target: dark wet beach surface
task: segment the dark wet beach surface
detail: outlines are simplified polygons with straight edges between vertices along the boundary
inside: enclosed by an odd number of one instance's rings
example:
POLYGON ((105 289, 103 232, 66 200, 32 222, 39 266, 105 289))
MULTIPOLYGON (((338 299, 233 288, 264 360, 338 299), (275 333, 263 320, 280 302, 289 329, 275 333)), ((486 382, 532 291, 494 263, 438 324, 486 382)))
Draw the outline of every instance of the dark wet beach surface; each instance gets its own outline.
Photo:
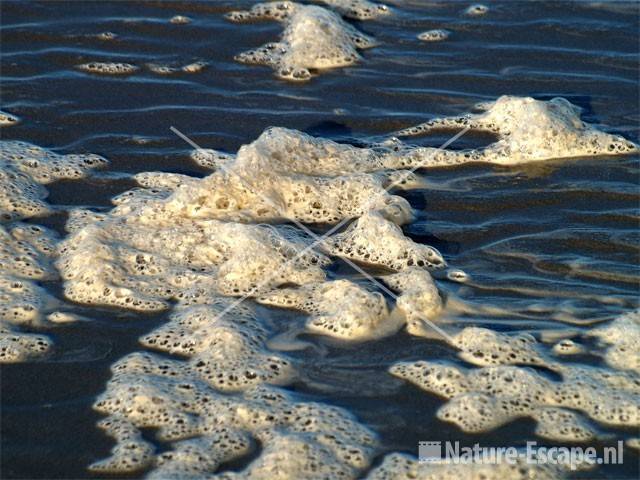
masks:
MULTIPOLYGON (((134 186, 131 173, 156 170, 202 176, 208 173, 189 159, 190 147, 168 129, 173 125, 204 147, 232 152, 252 141, 269 126, 282 126, 349 143, 365 143, 433 117, 466 113, 476 103, 507 94, 549 99, 559 95, 584 108, 583 119, 637 142, 640 113, 638 85, 638 3, 489 1, 490 13, 478 18, 460 14, 470 3, 417 1, 397 2, 394 15, 355 25, 381 42, 355 66, 328 72, 300 85, 277 80, 270 69, 234 63, 234 54, 276 39, 282 28, 274 23, 234 25, 221 16, 232 8, 249 7, 253 2, 107 2, 2 2, 1 108, 19 116, 23 122, 1 131, 2 138, 26 141, 62 153, 97 153, 111 160, 110 166, 87 179, 50 184, 49 202, 60 209, 51 217, 29 220, 63 231, 67 208, 80 206, 106 212, 112 197, 134 186), (117 61, 135 64, 208 62, 202 72, 159 75, 142 68, 130 76, 92 75, 74 68, 89 61, 117 61), (426 43, 416 40, 418 32, 443 27, 453 33, 445 42, 426 43), (192 23, 178 26, 168 21, 175 15, 190 16, 192 23), (118 35, 113 41, 95 38, 104 31, 118 35)), ((441 281, 440 288, 476 310, 455 320, 503 331, 533 332, 562 326, 561 319, 609 319, 639 306, 639 160, 637 155, 554 161, 505 168, 480 164, 421 172, 429 183, 425 190, 403 193, 419 213, 416 222, 403 228, 412 239, 438 247, 451 266, 468 272, 473 280, 465 286, 441 281), (503 309, 511 313, 499 315, 483 307, 503 309)), ((136 339, 164 321, 167 314, 143 315, 114 309, 78 307, 77 312, 92 321, 57 327, 49 332, 55 342, 53 355, 41 361, 2 366, 2 478, 81 478, 90 476, 85 466, 107 455, 113 442, 94 426, 101 416, 91 409, 95 396, 104 390, 111 363, 140 348, 136 339)), ((484 435, 464 435, 454 426, 435 419, 434 412, 444 402, 388 375, 385 369, 394 361, 454 357, 454 352, 443 343, 401 335, 352 347, 328 344, 324 355, 310 351, 292 353, 309 365, 304 377, 290 388, 306 398, 344 406, 381 436, 384 450, 417 453, 417 441, 436 438, 488 445, 521 445, 535 438, 531 421, 521 420, 484 435)), ((637 478, 638 454, 627 448, 624 466, 598 469, 597 477, 637 478)), ((488 136, 467 135, 454 144, 455 149, 490 143, 488 136)), ((444 134, 414 141, 438 147, 449 138, 444 134)), ((277 311, 269 321, 281 325, 293 313, 277 311)), ((624 438, 635 435, 633 430, 606 429, 624 438)), ((588 356, 569 361, 599 364, 600 358, 588 356)), ((59 283, 45 286, 60 295, 59 283)), ((306 341, 328 343, 311 336, 306 341)))

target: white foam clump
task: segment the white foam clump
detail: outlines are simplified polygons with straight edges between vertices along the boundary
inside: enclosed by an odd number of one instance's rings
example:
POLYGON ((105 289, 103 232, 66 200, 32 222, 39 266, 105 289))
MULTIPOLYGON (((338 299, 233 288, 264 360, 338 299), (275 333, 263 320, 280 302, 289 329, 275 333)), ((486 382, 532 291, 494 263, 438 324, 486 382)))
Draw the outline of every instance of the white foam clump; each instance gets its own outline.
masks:
POLYGON ((337 280, 337 281, 306 285, 297 289, 289 288, 276 290, 258 298, 259 303, 281 307, 297 309, 312 314, 306 323, 306 329, 310 332, 347 340, 365 341, 390 335, 398 331, 404 323, 402 317, 390 315, 384 298, 380 293, 371 292, 356 284, 347 280, 337 280))
POLYGON ((489 9, 486 5, 480 4, 474 4, 470 6, 464 11, 465 16, 466 15, 471 16, 481 16, 486 14, 489 10, 489 9))
POLYGON ((185 73, 197 73, 203 70, 207 65, 207 63, 202 61, 199 61, 181 66, 178 64, 166 64, 150 63, 145 66, 152 72, 161 75, 170 75, 182 72, 185 73))
POLYGON ((193 161, 202 167, 213 170, 231 163, 235 160, 235 155, 226 153, 211 149, 198 149, 191 152, 190 157, 193 161))
POLYGON ((284 475, 288 478, 322 478, 335 475, 353 477, 370 463, 375 436, 343 410, 325 405, 299 402, 284 392, 263 383, 286 383, 292 377, 277 374, 284 371, 282 360, 267 356, 261 351, 266 331, 258 322, 252 309, 245 305, 221 317, 232 300, 219 299, 215 304, 184 307, 173 314, 170 323, 144 337, 141 342, 150 347, 185 356, 185 361, 164 358, 146 353, 133 353, 112 366, 113 377, 95 405, 96 410, 110 415, 100 424, 117 442, 110 457, 91 466, 92 471, 104 473, 125 473, 151 468, 150 478, 179 478, 213 474, 221 464, 250 453, 256 441, 263 444, 263 452, 240 473, 222 473, 223 478, 273 478, 284 475), (142 439, 140 428, 157 428, 156 437, 170 447, 159 454, 151 441, 142 439))
POLYGON ((462 462, 458 463, 422 462, 411 456, 399 453, 392 453, 385 456, 382 464, 372 470, 367 476, 366 480, 456 480, 460 479, 473 480, 555 480, 563 477, 564 469, 562 465, 555 465, 547 463, 533 464, 527 464, 523 458, 518 457, 514 463, 502 462, 493 464, 485 463, 472 463, 462 462))
POLYGON ((93 36, 101 40, 109 41, 114 40, 119 37, 118 36, 118 35, 112 32, 106 31, 108 32, 103 32, 93 36))
POLYGON ((494 102, 483 105, 487 112, 435 119, 399 132, 399 136, 417 135, 443 129, 486 131, 498 135, 498 140, 485 148, 457 152, 427 148, 411 150, 408 154, 414 163, 425 166, 454 165, 469 162, 487 162, 508 165, 562 158, 626 154, 639 151, 638 146, 620 136, 606 133, 580 119, 580 108, 561 98, 555 98, 549 101, 536 100, 529 97, 502 96, 494 102))
POLYGON ((197 302, 203 302, 216 293, 227 295, 249 295, 286 283, 302 284, 324 279, 324 274, 319 265, 327 262, 323 256, 312 252, 295 257, 305 246, 298 239, 289 240, 278 230, 265 226, 223 222, 215 220, 195 220, 161 209, 163 201, 154 199, 155 215, 152 209, 129 212, 130 203, 147 199, 139 197, 117 207, 113 213, 99 222, 82 227, 67 238, 60 246, 61 255, 58 264, 65 282, 65 293, 68 298, 81 303, 110 305, 139 310, 159 310, 167 308, 169 299, 197 302))
POLYGON ((352 65, 361 59, 357 49, 372 48, 375 44, 374 40, 343 21, 336 13, 318 6, 297 4, 293 2, 273 2, 254 5, 251 10, 231 12, 226 17, 235 22, 259 19, 269 19, 284 22, 285 29, 279 42, 267 44, 257 49, 245 52, 235 56, 236 60, 243 63, 268 65, 274 69, 278 77, 289 80, 302 81, 310 79, 314 70, 323 70, 352 65))
POLYGON ((387 5, 371 2, 368 0, 317 0, 335 10, 345 17, 360 20, 366 20, 378 18, 378 17, 388 15, 391 11, 387 5))
POLYGON ((433 333, 431 325, 425 325, 425 320, 430 322, 437 319, 442 311, 443 305, 438 289, 429 272, 417 267, 411 267, 398 273, 380 277, 390 288, 399 294, 396 300, 396 309, 391 316, 398 316, 406 322, 406 329, 409 334, 417 336, 424 336, 425 328, 430 335, 433 333))
POLYGON ((39 327, 46 324, 45 314, 58 304, 36 281, 56 280, 57 276, 52 264, 55 254, 57 235, 44 227, 13 222, 14 220, 43 215, 50 211, 44 200, 48 192, 42 185, 61 179, 69 179, 83 177, 93 168, 104 165, 106 161, 101 157, 93 155, 60 155, 24 142, 8 141, 0 143, 0 223, 0 268, 0 363, 25 361, 44 354, 51 349, 51 341, 45 336, 18 330, 19 327, 39 327))
POLYGON ((414 266, 432 269, 441 269, 446 267, 446 262, 440 253, 434 248, 426 245, 418 244, 407 238, 396 224, 390 222, 379 213, 372 212, 364 214, 343 232, 332 236, 322 243, 323 248, 330 254, 346 258, 367 264, 382 266, 392 270, 400 271, 414 266))
POLYGON ((640 373, 640 311, 638 310, 620 316, 607 324, 589 331, 587 335, 596 338, 605 344, 604 358, 607 364, 614 368, 622 370, 630 370, 640 373))
POLYGON ((451 34, 451 32, 445 29, 434 29, 427 31, 423 32, 418 35, 418 39, 422 41, 429 42, 434 42, 441 41, 445 40, 449 38, 451 34))
MULTIPOLYGON (((52 342, 47 336, 31 333, 27 333, 13 329, 0 322, 0 363, 12 363, 23 362, 46 354, 52 348, 52 342)), ((4 297, 4 295, 0 290, 0 296, 4 297)))
MULTIPOLYGON (((205 179, 202 183, 208 185, 206 197, 200 194, 201 202, 206 201, 200 210, 202 215, 209 215, 229 220, 271 221, 285 219, 308 223, 334 223, 346 218, 355 218, 370 210, 380 210, 395 223, 405 223, 412 218, 411 207, 405 199, 389 194, 385 188, 392 176, 384 164, 398 161, 396 155, 386 154, 381 155, 370 149, 361 149, 350 146, 339 146, 335 143, 282 129, 269 129, 254 142, 241 148, 235 158, 228 156, 222 160, 219 171, 205 179), (359 172, 373 172, 380 170, 379 174, 368 174, 359 172), (353 165, 354 158, 360 161, 353 165)), ((193 192, 178 191, 175 200, 182 196, 182 202, 192 202, 193 192)), ((211 167, 221 159, 215 155, 211 159, 211 167)), ((201 151, 203 160, 207 155, 201 151)))
POLYGON ((17 327, 37 327, 45 323, 43 313, 46 309, 55 305, 55 300, 34 282, 38 280, 49 280, 56 277, 51 264, 51 258, 55 249, 56 236, 44 227, 24 224, 15 224, 5 227, 0 224, 0 363, 20 362, 45 354, 51 347, 51 342, 46 336, 19 331, 17 327))
POLYGON ((175 24, 186 24, 191 23, 192 19, 186 16, 180 15, 175 15, 177 16, 174 16, 170 19, 170 23, 175 24))
POLYGON ((189 366, 211 385, 221 391, 235 391, 245 389, 250 386, 266 383, 275 384, 288 383, 294 374, 290 361, 279 356, 266 351, 264 344, 267 338, 267 332, 257 320, 255 314, 246 307, 235 306, 231 300, 218 299, 206 305, 197 305, 179 309, 173 313, 169 322, 143 337, 140 343, 149 348, 190 357, 189 366))
POLYGON ((428 271, 414 267, 399 273, 379 277, 390 287, 398 293, 395 309, 390 313, 385 299, 381 294, 369 291, 359 285, 347 280, 340 280, 318 284, 310 284, 297 288, 289 288, 277 289, 257 298, 258 303, 285 308, 297 309, 311 315, 304 326, 307 332, 329 336, 350 341, 365 341, 382 338, 394 334, 406 324, 407 330, 411 335, 421 335, 424 319, 431 320, 438 316, 442 308, 442 302, 437 288, 428 271))
POLYGON ((506 365, 529 365, 548 368, 552 370, 561 368, 552 361, 541 351, 535 338, 528 334, 510 335, 483 328, 473 327, 467 327, 453 337, 453 345, 460 349, 459 357, 472 364, 479 366, 506 365))
POLYGON ((246 168, 258 168, 265 171, 267 162, 272 170, 282 173, 295 173, 314 176, 336 176, 379 171, 400 167, 399 162, 392 151, 378 151, 368 148, 359 148, 346 144, 341 144, 328 139, 316 138, 299 131, 278 127, 272 127, 265 130, 253 144, 241 148, 236 162, 241 164, 246 168), (257 152, 252 156, 251 151, 257 152))
MULTIPOLYGON (((138 174, 134 178, 143 187, 126 192, 113 199, 117 206, 109 214, 97 214, 83 210, 71 211, 67 227, 73 233, 61 244, 58 265, 62 273, 67 298, 83 303, 111 305, 142 310, 166 309, 170 300, 204 303, 211 295, 257 296, 284 284, 306 285, 324 281, 323 267, 331 261, 311 246, 313 238, 289 227, 245 224, 236 222, 259 222, 288 219, 300 222, 336 222, 354 217, 361 217, 351 229, 322 241, 330 254, 352 258, 361 262, 401 270, 413 266, 439 268, 445 263, 436 249, 410 241, 394 223, 404 223, 412 214, 407 201, 386 192, 381 184, 398 172, 388 170, 399 161, 394 151, 355 148, 283 129, 270 129, 251 145, 243 146, 235 156, 198 150, 200 164, 219 169, 204 179, 157 172, 138 174), (359 256, 361 244, 368 249, 359 256)), ((376 335, 373 326, 389 323, 387 316, 378 317, 377 309, 371 316, 371 332, 359 331, 353 339, 376 335)))
POLYGON ((91 62, 83 64, 77 65, 77 69, 91 73, 109 75, 129 75, 139 70, 138 66, 132 64, 121 62, 91 62))
POLYGON ((105 159, 96 155, 89 154, 83 155, 61 155, 25 142, 15 141, 1 141, 0 149, 0 220, 9 221, 24 218, 39 216, 49 213, 50 208, 44 201, 48 192, 41 185, 62 179, 75 179, 86 176, 88 172, 94 168, 101 167, 107 163, 105 159))
POLYGON ((207 67, 208 63, 203 61, 198 61, 182 66, 181 69, 182 71, 188 73, 197 73, 203 70, 207 67))
POLYGON ((461 350, 461 357, 471 363, 478 365, 489 365, 476 369, 466 369, 443 363, 422 361, 397 363, 389 369, 393 375, 405 379, 423 389, 450 400, 437 412, 438 418, 455 423, 464 431, 477 433, 489 431, 520 417, 530 417, 537 421, 536 433, 541 437, 559 441, 583 441, 595 438, 600 434, 577 411, 602 424, 613 426, 640 426, 640 406, 636 398, 640 392, 640 378, 633 372, 613 372, 609 370, 548 362, 533 338, 525 335, 509 336, 471 326, 454 337, 454 342, 461 350), (554 369, 561 377, 560 381, 551 380, 531 369, 514 366, 524 364, 554 369))
POLYGON ((17 116, 4 111, 0 111, 0 127, 10 126, 13 125, 17 124, 20 120, 17 116))
MULTIPOLYGON (((272 129, 234 155, 205 155, 199 160, 217 171, 203 179, 152 171, 134 176, 141 187, 117 196, 112 212, 101 214, 79 209, 71 212, 67 227, 72 234, 60 244, 58 261, 67 297, 80 302, 144 310, 167 309, 171 300, 178 303, 168 323, 140 339, 143 346, 185 358, 179 361, 148 354, 132 354, 114 366, 114 377, 95 408, 109 415, 107 430, 118 442, 110 458, 91 467, 98 472, 125 472, 154 467, 150 475, 162 478, 184 475, 203 476, 260 442, 264 449, 242 472, 224 474, 225 478, 354 478, 370 464, 375 436, 340 409, 297 401, 269 385, 284 385, 296 378, 295 362, 266 348, 270 331, 257 320, 256 313, 219 296, 292 294, 297 306, 313 314, 307 328, 353 341, 372 338, 398 330, 405 320, 391 316, 383 298, 346 281, 325 283, 325 268, 332 260, 312 247, 312 238, 289 226, 258 223, 284 219, 312 222, 335 222, 379 211, 373 225, 393 231, 390 240, 403 240, 402 247, 430 258, 438 256, 403 237, 401 230, 388 227, 409 219, 411 210, 406 201, 387 193, 382 186, 394 173, 389 165, 399 160, 391 150, 359 149, 305 136, 297 132, 272 129), (140 428, 157 428, 160 441, 171 442, 170 449, 158 455, 155 445, 140 434, 140 428), (238 449, 216 448, 219 428, 223 439, 233 438, 238 449)), ((373 250, 377 262, 395 265, 395 252, 378 243, 373 250)), ((417 294, 398 276, 393 287, 409 295, 417 294)), ((362 225, 358 231, 361 238, 379 233, 362 225)), ((416 308, 426 307, 415 297, 416 308)))

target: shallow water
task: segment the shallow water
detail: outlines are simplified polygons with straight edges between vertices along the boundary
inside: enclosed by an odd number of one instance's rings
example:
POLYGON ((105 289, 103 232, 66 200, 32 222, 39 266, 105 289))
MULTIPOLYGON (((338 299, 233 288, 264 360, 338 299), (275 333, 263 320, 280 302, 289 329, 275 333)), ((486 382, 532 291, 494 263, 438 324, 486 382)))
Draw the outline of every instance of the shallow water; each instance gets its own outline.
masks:
MULTIPOLYGON (((327 72, 301 85, 276 79, 269 68, 235 63, 233 55, 275 39, 282 29, 276 23, 231 24, 221 16, 231 9, 251 7, 252 2, 211 1, 207 2, 2 2, 2 109, 19 116, 22 122, 2 130, 2 138, 26 141, 64 153, 95 152, 111 160, 109 167, 84 180, 50 184, 48 202, 58 208, 51 217, 29 220, 63 232, 67 208, 79 206, 107 212, 112 197, 133 187, 132 173, 156 170, 202 176, 208 173, 189 159, 190 147, 168 129, 173 125, 204 147, 232 152, 255 139, 269 126, 283 126, 343 142, 362 144, 433 117, 467 113, 474 104, 507 94, 549 99, 559 95, 584 108, 583 119, 638 143, 638 8, 635 2, 486 2, 491 11, 483 17, 463 17, 467 2, 396 1, 393 15, 354 24, 381 44, 364 52, 360 64, 327 72), (94 61, 187 64, 202 60, 208 64, 202 72, 158 75, 143 68, 129 76, 96 75, 76 70, 76 65, 94 61), (415 38, 422 31, 445 27, 452 35, 444 42, 422 43, 415 38), (193 18, 187 25, 171 24, 168 19, 179 14, 193 18), (103 31, 117 34, 111 41, 95 37, 103 31)), ((571 327, 569 322, 609 319, 637 307, 640 282, 638 155, 552 161, 506 168, 479 164, 421 172, 429 188, 403 194, 417 211, 418 219, 402 229, 414 240, 438 247, 451 266, 468 272, 472 280, 464 285, 439 281, 450 302, 444 319, 504 331, 530 332, 571 327)), ((113 442, 94 426, 102 416, 91 409, 96 395, 104 390, 111 364, 130 352, 141 350, 137 338, 166 320, 166 314, 147 315, 114 309, 77 306, 77 312, 91 319, 49 331, 55 342, 54 353, 45 360, 2 366, 2 476, 6 478, 86 478, 88 464, 107 455, 113 442)), ((326 350, 292 352, 305 365, 304 376, 289 388, 306 398, 344 406, 381 436, 382 453, 398 450, 416 454, 419 440, 450 439, 494 445, 521 445, 534 438, 532 421, 518 420, 488 434, 466 435, 433 415, 443 401, 389 376, 385 369, 398 360, 453 358, 455 352, 443 342, 400 335, 351 347, 308 335, 304 340, 326 345, 326 350)), ((638 474, 638 454, 628 448, 624 465, 604 467, 588 475, 633 478, 638 474)), ((490 143, 490 136, 468 134, 454 144, 457 149, 490 143)), ((290 312, 265 309, 276 326, 294 318, 290 312)), ((437 147, 449 138, 445 134, 415 141, 437 147)), ((569 361, 600 364, 600 358, 587 355, 569 361)), ((344 264, 336 274, 357 278, 358 274, 344 264)), ((604 430, 626 438, 634 432, 612 428, 604 430)), ((59 296, 60 284, 47 284, 59 296)))

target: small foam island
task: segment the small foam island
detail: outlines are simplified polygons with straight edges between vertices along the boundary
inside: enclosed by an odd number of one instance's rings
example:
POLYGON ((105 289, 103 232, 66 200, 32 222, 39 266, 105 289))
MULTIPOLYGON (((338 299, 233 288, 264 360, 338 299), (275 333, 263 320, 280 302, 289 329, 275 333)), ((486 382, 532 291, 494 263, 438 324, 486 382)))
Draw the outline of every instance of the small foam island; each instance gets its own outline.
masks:
POLYGON ((469 114, 457 117, 437 118, 414 127, 407 128, 397 133, 400 137, 425 134, 440 129, 450 129, 459 130, 467 128, 471 130, 489 132, 498 136, 498 140, 487 148, 458 152, 434 152, 430 163, 453 164, 480 161, 502 164, 515 164, 559 158, 582 157, 602 155, 612 155, 637 152, 638 146, 620 136, 608 134, 585 122, 580 119, 581 108, 562 98, 555 98, 549 101, 538 100, 528 97, 503 96, 496 101, 480 105, 476 108, 486 110, 478 114, 469 114))
POLYGON ((20 122, 20 120, 17 116, 4 111, 0 110, 0 127, 2 127, 14 125, 20 122))
POLYGON ((464 10, 464 14, 468 16, 482 16, 489 12, 489 8, 485 5, 481 4, 473 4, 466 9, 464 10))
POLYGON ((77 179, 83 177, 91 170, 105 165, 107 161, 102 157, 90 154, 80 155, 61 155, 25 142, 15 141, 2 141, 0 145, 0 183, 3 187, 0 194, 0 220, 6 221, 37 216, 48 213, 49 208, 44 201, 47 194, 46 189, 41 186, 62 179, 77 179))
POLYGON ((418 35, 418 39, 427 42, 436 42, 445 40, 449 38, 451 34, 451 32, 445 29, 434 29, 423 32, 418 35))
MULTIPOLYGON (((374 40, 343 20, 337 13, 315 5, 304 5, 286 1, 256 4, 249 11, 234 11, 226 15, 228 19, 235 22, 243 22, 259 20, 274 20, 283 23, 285 28, 279 42, 267 44, 257 49, 249 50, 238 55, 234 58, 241 63, 268 65, 272 67, 280 78, 295 81, 304 81, 311 78, 312 71, 329 69, 352 65, 361 59, 358 50, 375 46, 374 40)), ((378 11, 378 7, 368 7, 364 8, 348 6, 347 12, 364 12, 369 9, 378 11)), ((330 2, 324 2, 339 5, 351 4, 360 5, 364 2, 330 2)))
MULTIPOLYGON (((636 371, 614 370, 568 364, 546 363, 543 359, 543 347, 532 338, 519 338, 471 327, 460 332, 473 342, 473 349, 463 351, 461 358, 475 365, 489 365, 474 369, 462 368, 449 363, 420 361, 414 362, 401 362, 392 366, 389 372, 449 401, 437 411, 438 418, 456 424, 462 431, 475 433, 489 431, 521 417, 530 417, 537 422, 535 433, 540 437, 558 441, 578 442, 597 439, 601 435, 585 417, 604 426, 640 426, 640 404, 638 400, 640 385, 636 371), (561 381, 554 381, 523 365, 552 366, 561 376, 561 381), (483 342, 488 336, 490 341, 483 342)), ((620 332, 620 320, 608 324, 608 330, 620 332)), ((637 352, 629 351, 626 355, 627 359, 637 358, 637 352)), ((635 322, 635 339, 640 330, 635 322)))
POLYGON ((82 64, 77 66, 78 69, 89 73, 112 75, 130 75, 139 70, 139 67, 128 63, 120 62, 99 62, 96 61, 82 64))
MULTIPOLYGON (((46 323, 44 314, 57 306, 57 301, 35 282, 57 279, 58 275, 52 263, 56 252, 57 235, 46 228, 36 225, 22 223, 15 220, 45 215, 51 210, 44 200, 48 192, 42 185, 61 179, 76 179, 87 175, 90 170, 104 165, 106 160, 96 155, 59 155, 45 149, 23 142, 2 141, 0 147, 0 363, 24 361, 46 353, 51 347, 51 340, 45 336, 21 331, 19 327, 39 327, 46 323)), ((59 318, 63 312, 52 312, 53 319, 59 318)))

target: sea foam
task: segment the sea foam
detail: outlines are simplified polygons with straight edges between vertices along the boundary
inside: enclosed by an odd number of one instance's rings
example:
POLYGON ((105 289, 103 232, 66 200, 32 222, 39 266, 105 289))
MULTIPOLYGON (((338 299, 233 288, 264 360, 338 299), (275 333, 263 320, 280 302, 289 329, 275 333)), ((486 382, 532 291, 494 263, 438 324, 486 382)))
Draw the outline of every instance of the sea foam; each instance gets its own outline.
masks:
MULTIPOLYGON (((416 147, 395 140, 359 148, 281 128, 272 128, 234 154, 199 149, 191 158, 213 172, 205 178, 151 171, 134 175, 139 187, 117 196, 109 213, 72 210, 67 225, 70 235, 59 244, 57 261, 67 298, 77 302, 146 311, 172 309, 167 323, 139 339, 143 347, 160 353, 140 352, 129 355, 113 366, 113 377, 94 407, 109 416, 100 424, 116 441, 111 457, 92 465, 92 470, 103 473, 146 471, 155 478, 211 475, 227 461, 254 455, 242 471, 220 473, 221 478, 357 478, 369 469, 378 441, 373 433, 344 410, 305 401, 281 388, 299 379, 305 365, 284 353, 271 350, 275 331, 261 320, 259 308, 296 308, 305 319, 300 332, 354 342, 373 340, 405 330, 418 336, 426 328, 423 321, 438 322, 447 305, 431 275, 448 267, 444 258, 435 248, 412 241, 399 227, 414 217, 408 201, 385 190, 385 186, 409 188, 420 182, 410 170, 479 160, 509 163, 506 151, 490 145, 484 155, 416 147), (328 278, 327 270, 338 257, 371 270, 380 285, 359 281, 328 278), (312 232, 286 223, 311 224, 321 229, 342 225, 318 242, 312 232), (382 285, 397 298, 393 303, 375 290, 382 285), (146 428, 156 429, 156 440, 142 433, 146 428)), ((422 361, 398 363, 389 372, 447 400, 437 415, 467 432, 487 432, 523 416, 534 419, 538 437, 562 441, 594 440, 601 435, 594 422, 604 427, 637 424, 639 385, 636 372, 559 364, 553 351, 529 335, 511 335, 471 326, 457 331, 442 323, 462 365, 422 361), (529 366, 554 371, 559 380, 551 380, 529 366)), ((544 128, 557 128, 542 158, 572 157, 578 148, 570 140, 590 138, 629 147, 613 149, 616 155, 634 150, 632 144, 582 123, 576 125, 577 111, 564 101, 542 102, 504 96, 483 115, 470 117, 478 124, 488 122, 510 142, 533 146, 550 136, 544 128), (532 107, 536 113, 528 128, 519 128, 520 110, 532 107)), ((632 328, 637 323, 624 320, 601 330, 602 355, 612 367, 622 365, 624 350, 611 350, 618 333, 606 328, 632 328)), ((391 456, 370 473, 371 478, 397 478, 415 471, 415 460, 391 456)), ((420 467, 421 476, 470 474, 476 470, 420 467)), ((479 475, 508 475, 513 470, 488 466, 479 475)), ((457 270, 447 272, 448 278, 465 280, 466 274, 457 270)), ((593 148, 589 155, 610 154, 609 149, 593 148)), ((442 126, 460 126, 458 121, 442 121, 442 126)), ((531 475, 543 475, 545 469, 531 468, 531 475)), ((513 164, 532 157, 515 155, 513 164)))
POLYGON ((474 161, 509 165, 560 158, 580 157, 625 154, 639 151, 638 146, 620 136, 606 133, 580 119, 581 109, 563 98, 555 98, 549 101, 538 100, 528 97, 503 96, 494 102, 486 103, 478 106, 486 112, 478 114, 468 114, 457 117, 438 118, 398 132, 397 136, 419 135, 443 129, 483 131, 495 134, 499 139, 486 148, 457 152, 416 149, 414 154, 416 162, 424 161, 425 165, 452 165, 474 161))
POLYGON ((4 111, 0 111, 0 127, 9 126, 17 124, 21 120, 17 116, 4 111))
POLYGON ((45 227, 17 222, 16 220, 42 216, 52 211, 45 201, 47 190, 43 185, 62 179, 76 179, 87 175, 92 169, 103 166, 107 163, 105 159, 96 155, 61 155, 25 142, 2 141, 0 147, 0 363, 24 361, 41 355, 50 350, 52 343, 46 336, 22 331, 21 327, 40 327, 46 324, 45 314, 51 311, 51 319, 61 318, 62 312, 52 312, 60 304, 36 282, 55 280, 58 276, 53 264, 56 253, 57 235, 45 227))
MULTIPOLYGON (((449 400, 437 413, 438 418, 455 423, 464 431, 476 433, 489 431, 521 417, 532 417, 537 423, 536 434, 540 437, 558 441, 580 442, 597 439, 600 434, 585 417, 606 426, 640 426, 640 378, 634 370, 637 354, 633 349, 620 349, 617 361, 631 366, 613 370, 553 362, 540 343, 528 335, 511 336, 469 326, 454 338, 454 343, 461 348, 460 358, 481 368, 462 368, 449 363, 420 361, 414 362, 401 362, 391 367, 390 372, 429 392, 449 400), (561 380, 551 380, 534 370, 523 367, 531 365, 557 371, 561 380)), ((620 337, 630 330, 637 339, 638 326, 633 319, 638 312, 621 317, 598 330, 596 334, 608 338, 620 337)), ((611 352, 605 349, 603 356, 610 359, 611 352)))
POLYGON ((285 29, 279 42, 266 44, 260 48, 241 53, 235 57, 237 61, 250 64, 261 64, 271 66, 280 78, 296 81, 310 80, 313 71, 349 66, 362 59, 357 50, 375 47, 375 41, 346 22, 337 14, 319 6, 298 4, 293 2, 273 2, 257 4, 251 10, 231 12, 227 15, 228 19, 235 22, 242 22, 263 19, 275 20, 283 23, 285 29))

